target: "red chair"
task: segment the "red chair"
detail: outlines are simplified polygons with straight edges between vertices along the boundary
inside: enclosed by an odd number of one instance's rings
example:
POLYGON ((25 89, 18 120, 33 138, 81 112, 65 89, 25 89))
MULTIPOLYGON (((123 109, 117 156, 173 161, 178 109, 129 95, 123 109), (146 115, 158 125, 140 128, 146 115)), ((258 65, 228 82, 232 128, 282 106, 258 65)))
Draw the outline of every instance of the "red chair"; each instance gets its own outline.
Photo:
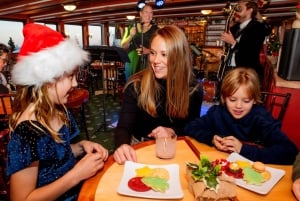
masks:
POLYGON ((89 98, 89 91, 86 89, 79 88, 75 88, 69 95, 68 100, 69 101, 65 104, 67 108, 71 111, 74 116, 79 113, 81 114, 81 122, 84 128, 86 135, 86 139, 90 140, 89 139, 89 134, 87 128, 85 112, 85 104, 88 102, 89 98))
POLYGON ((291 97, 291 93, 281 93, 265 92, 261 92, 263 104, 272 115, 275 119, 282 121, 284 117, 286 111, 291 97))

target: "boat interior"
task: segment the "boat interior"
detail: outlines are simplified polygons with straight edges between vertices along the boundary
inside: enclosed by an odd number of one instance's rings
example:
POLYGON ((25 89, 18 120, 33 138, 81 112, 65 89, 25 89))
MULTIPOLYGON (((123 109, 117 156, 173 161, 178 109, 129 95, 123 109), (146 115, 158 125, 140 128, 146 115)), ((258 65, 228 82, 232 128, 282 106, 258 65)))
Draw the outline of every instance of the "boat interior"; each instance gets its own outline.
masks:
MULTIPOLYGON (((126 15, 135 15, 138 19, 137 6, 138 0, 55 0, 57 1, 49 0, 0 0, 0 19, 31 21, 50 23, 59 23, 61 22, 71 24, 93 24, 118 23, 123 23, 126 19, 126 15), (65 11, 63 5, 75 5, 76 9, 73 11, 65 11)), ((154 20, 158 20, 162 18, 177 18, 204 17, 213 18, 222 16, 227 17, 224 12, 224 8, 228 8, 230 4, 234 4, 238 1, 214 0, 163 0, 163 6, 154 10, 154 20), (201 14, 200 10, 209 10, 213 11, 209 15, 201 14)), ((298 4, 298 0, 258 0, 258 4, 260 8, 260 13, 270 21, 281 21, 284 19, 295 16, 295 8, 298 4)), ((150 4, 156 5, 157 0, 143 1, 150 4)))

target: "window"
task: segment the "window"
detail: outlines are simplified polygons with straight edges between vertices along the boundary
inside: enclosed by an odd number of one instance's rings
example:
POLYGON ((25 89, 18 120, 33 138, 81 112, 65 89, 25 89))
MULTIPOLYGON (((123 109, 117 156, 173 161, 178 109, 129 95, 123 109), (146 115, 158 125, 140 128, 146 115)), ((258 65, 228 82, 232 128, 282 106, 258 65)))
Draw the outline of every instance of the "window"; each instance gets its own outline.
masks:
POLYGON ((65 24, 65 32, 66 36, 70 38, 71 39, 75 40, 80 47, 83 47, 83 33, 82 26, 78 25, 73 25, 65 24))
POLYGON ((109 46, 115 46, 115 39, 116 27, 114 26, 109 26, 109 46))
POLYGON ((22 32, 23 26, 23 22, 14 21, 10 21, 0 20, 0 25, 1 29, 0 36, 0 43, 2 43, 6 45, 8 45, 8 42, 10 38, 11 37, 15 45, 16 46, 15 51, 18 51, 23 42, 24 38, 22 32))
POLYGON ((92 46, 98 46, 102 45, 102 26, 98 26, 90 25, 88 26, 89 34, 89 45, 92 46))

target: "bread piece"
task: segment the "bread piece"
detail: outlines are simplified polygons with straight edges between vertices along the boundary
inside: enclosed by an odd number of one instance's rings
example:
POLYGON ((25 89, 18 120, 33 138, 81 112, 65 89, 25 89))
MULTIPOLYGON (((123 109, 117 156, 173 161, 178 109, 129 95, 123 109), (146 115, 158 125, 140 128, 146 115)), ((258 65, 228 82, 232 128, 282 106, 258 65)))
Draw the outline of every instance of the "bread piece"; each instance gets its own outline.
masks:
POLYGON ((265 169, 265 165, 261 162, 257 161, 253 163, 252 168, 256 171, 260 173, 264 172, 266 168, 265 169))

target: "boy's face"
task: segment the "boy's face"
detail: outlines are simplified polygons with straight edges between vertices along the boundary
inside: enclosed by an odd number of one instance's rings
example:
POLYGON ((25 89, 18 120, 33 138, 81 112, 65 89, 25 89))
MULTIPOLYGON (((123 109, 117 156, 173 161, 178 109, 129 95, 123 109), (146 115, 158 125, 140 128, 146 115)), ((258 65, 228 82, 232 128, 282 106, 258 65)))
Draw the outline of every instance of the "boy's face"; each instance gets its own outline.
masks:
POLYGON ((252 107, 255 102, 253 98, 249 98, 246 88, 244 85, 241 85, 237 91, 231 96, 225 98, 225 104, 230 114, 236 119, 240 119, 247 115, 250 111, 252 107))

